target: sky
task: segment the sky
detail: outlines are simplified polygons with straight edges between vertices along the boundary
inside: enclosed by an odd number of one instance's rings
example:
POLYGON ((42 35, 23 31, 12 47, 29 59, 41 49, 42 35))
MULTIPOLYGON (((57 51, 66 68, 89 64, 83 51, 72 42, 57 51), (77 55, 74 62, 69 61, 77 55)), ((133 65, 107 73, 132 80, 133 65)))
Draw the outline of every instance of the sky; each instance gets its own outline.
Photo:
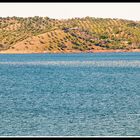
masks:
POLYGON ((77 17, 87 17, 85 16, 104 18, 119 18, 133 20, 140 21, 140 3, 0 3, 0 17, 5 17, 9 16, 10 17, 14 16, 23 17, 42 16, 46 16, 50 18, 61 19, 65 19, 77 17))

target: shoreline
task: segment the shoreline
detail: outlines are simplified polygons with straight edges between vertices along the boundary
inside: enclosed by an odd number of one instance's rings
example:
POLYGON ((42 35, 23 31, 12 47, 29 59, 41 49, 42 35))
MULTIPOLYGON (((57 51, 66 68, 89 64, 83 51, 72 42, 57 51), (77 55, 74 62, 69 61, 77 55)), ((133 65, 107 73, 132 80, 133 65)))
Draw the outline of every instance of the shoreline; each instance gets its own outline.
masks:
POLYGON ((41 52, 37 51, 39 52, 27 51, 23 51, 23 52, 10 50, 2 51, 0 51, 0 54, 65 54, 80 53, 116 53, 120 52, 118 53, 127 52, 140 52, 140 49, 136 49, 124 50, 119 49, 117 50, 113 50, 109 49, 111 50, 97 50, 83 51, 74 51, 76 50, 68 51, 58 51, 46 52, 48 51, 41 52))

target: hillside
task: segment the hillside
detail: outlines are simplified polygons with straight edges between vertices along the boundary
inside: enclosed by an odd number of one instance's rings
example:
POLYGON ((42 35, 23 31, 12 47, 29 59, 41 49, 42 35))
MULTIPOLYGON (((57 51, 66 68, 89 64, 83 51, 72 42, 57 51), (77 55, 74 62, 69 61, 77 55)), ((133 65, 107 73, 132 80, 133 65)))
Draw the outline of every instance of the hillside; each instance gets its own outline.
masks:
POLYGON ((40 53, 47 52, 45 53, 66 52, 86 52, 101 50, 125 50, 140 49, 140 22, 133 21, 129 20, 117 19, 109 19, 87 17, 83 18, 76 18, 64 20, 51 19, 47 17, 41 17, 35 16, 37 17, 20 18, 22 17, 8 17, 4 18, 0 17, 0 53, 40 53))

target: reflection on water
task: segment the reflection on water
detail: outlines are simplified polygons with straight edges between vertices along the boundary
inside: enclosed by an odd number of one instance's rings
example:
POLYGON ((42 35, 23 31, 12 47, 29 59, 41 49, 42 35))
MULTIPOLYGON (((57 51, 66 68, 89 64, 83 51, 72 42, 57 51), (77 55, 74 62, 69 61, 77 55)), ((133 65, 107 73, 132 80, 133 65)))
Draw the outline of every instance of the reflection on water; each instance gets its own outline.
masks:
POLYGON ((4 64, 9 65, 44 65, 48 66, 46 65, 55 66, 73 66, 80 67, 78 66, 90 67, 88 66, 94 67, 92 66, 97 67, 140 67, 140 61, 134 61, 134 60, 132 61, 128 60, 130 61, 125 61, 125 60, 123 61, 41 61, 25 62, 0 62, 0 65, 4 64))

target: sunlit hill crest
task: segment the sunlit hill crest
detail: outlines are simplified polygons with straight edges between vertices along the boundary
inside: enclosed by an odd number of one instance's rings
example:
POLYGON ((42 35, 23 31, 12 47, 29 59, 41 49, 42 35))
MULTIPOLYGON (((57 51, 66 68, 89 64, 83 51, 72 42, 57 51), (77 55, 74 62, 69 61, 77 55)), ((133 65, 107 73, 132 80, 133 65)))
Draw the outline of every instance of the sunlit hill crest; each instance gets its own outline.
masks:
POLYGON ((38 52, 61 52, 74 51, 72 50, 79 51, 88 51, 98 49, 106 50, 111 49, 127 49, 125 50, 134 49, 140 49, 140 22, 129 20, 120 19, 102 18, 95 18, 91 17, 66 19, 59 20, 57 19, 52 19, 48 17, 42 17, 36 16, 34 17, 29 17, 25 18, 19 17, 12 17, 0 18, 0 51, 9 51, 38 52))

